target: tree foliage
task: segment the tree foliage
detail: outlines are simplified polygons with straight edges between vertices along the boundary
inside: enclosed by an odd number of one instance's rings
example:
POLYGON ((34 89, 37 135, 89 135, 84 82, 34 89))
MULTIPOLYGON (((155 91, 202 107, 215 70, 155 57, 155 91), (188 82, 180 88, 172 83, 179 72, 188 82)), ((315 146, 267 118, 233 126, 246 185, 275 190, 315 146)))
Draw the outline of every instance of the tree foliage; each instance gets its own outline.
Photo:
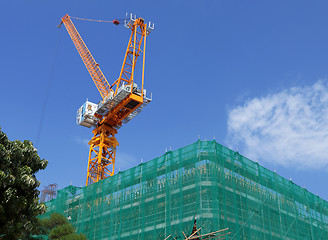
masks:
POLYGON ((7 239, 15 239, 24 238, 30 234, 35 229, 38 221, 36 216, 45 212, 45 208, 44 204, 40 204, 38 200, 39 191, 36 189, 40 184, 35 175, 38 171, 46 168, 48 162, 45 160, 41 160, 31 142, 26 140, 22 142, 18 140, 10 141, 6 135, 2 132, 0 127, 0 236, 7 239))
POLYGON ((63 240, 85 240, 87 239, 85 235, 75 233, 75 229, 74 228, 64 216, 58 213, 54 213, 49 217, 51 218, 40 220, 40 233, 49 236, 49 239, 54 239, 54 240, 58 239, 63 240))

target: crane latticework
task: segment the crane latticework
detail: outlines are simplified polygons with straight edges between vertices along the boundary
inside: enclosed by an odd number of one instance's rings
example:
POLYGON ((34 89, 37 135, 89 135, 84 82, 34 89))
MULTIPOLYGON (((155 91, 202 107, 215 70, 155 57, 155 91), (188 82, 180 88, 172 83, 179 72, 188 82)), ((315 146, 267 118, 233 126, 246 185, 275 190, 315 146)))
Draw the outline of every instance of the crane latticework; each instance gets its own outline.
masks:
POLYGON ((313 194, 301 187, 239 154, 213 141, 199 141, 195 143, 175 151, 170 151, 159 157, 149 161, 88 186, 80 187, 69 186, 58 191, 57 198, 46 203, 47 211, 41 218, 47 217, 53 212, 58 212, 64 214, 79 232, 85 233, 89 239, 138 239, 143 240, 164 239, 170 235, 176 239, 184 239, 182 232, 191 234, 195 217, 202 235, 221 229, 229 228, 230 233, 226 239, 275 240, 287 239, 308 240, 328 239, 328 202, 313 194))
MULTIPOLYGON (((145 47, 146 37, 148 34, 147 29, 147 25, 141 17, 137 19, 129 21, 126 26, 131 29, 131 33, 127 48, 123 62, 122 68, 119 77, 112 85, 112 89, 115 89, 115 95, 119 88, 123 85, 128 85, 133 84, 134 78, 134 72, 137 60, 141 53, 143 53, 143 57, 145 57, 145 47), (144 42, 144 45, 141 44, 144 42)), ((142 85, 141 92, 143 95, 143 75, 142 78, 142 85)), ((144 74, 144 65, 142 70, 144 74)))
POLYGON ((89 143, 90 147, 89 154, 88 169, 87 174, 86 185, 94 183, 113 175, 114 173, 115 162, 116 148, 119 145, 115 137, 114 137, 118 130, 104 124, 93 130, 94 136, 89 143))
POLYGON ((76 29, 72 21, 71 20, 69 15, 65 15, 62 19, 62 24, 63 22, 73 42, 90 74, 97 88, 103 99, 107 96, 110 91, 110 86, 100 68, 99 65, 94 59, 92 55, 88 49, 82 38, 76 29))

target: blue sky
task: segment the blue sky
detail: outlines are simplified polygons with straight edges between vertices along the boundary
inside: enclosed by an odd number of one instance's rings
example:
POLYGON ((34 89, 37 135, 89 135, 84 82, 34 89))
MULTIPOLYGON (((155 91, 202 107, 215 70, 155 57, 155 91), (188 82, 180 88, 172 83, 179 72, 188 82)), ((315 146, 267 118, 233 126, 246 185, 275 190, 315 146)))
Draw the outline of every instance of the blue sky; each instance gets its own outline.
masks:
MULTIPOLYGON (((88 99, 97 103, 101 98, 65 29, 56 27, 65 13, 77 17, 108 20, 124 18, 126 12, 132 12, 155 23, 155 29, 147 39, 145 88, 153 93, 153 102, 147 106, 141 114, 119 130, 117 137, 120 144, 117 154, 117 169, 123 170, 164 154, 166 148, 174 150, 195 142, 199 136, 201 140, 211 140, 215 137, 216 141, 235 150, 283 176, 327 200, 328 162, 328 127, 327 120, 328 94, 328 46, 327 15, 328 3, 324 1, 281 0, 273 1, 219 1, 88 1, 84 0, 68 1, 13 1, 0 2, 1 39, 1 63, 0 126, 10 139, 28 139, 36 143, 40 156, 48 160, 49 164, 46 170, 37 174, 42 186, 57 182, 61 188, 71 184, 82 187, 85 183, 88 152, 87 142, 92 136, 91 130, 77 125, 75 121, 76 110, 88 99)), ((84 40, 109 81, 113 82, 118 77, 130 31, 107 23, 96 23, 73 20, 84 40)))

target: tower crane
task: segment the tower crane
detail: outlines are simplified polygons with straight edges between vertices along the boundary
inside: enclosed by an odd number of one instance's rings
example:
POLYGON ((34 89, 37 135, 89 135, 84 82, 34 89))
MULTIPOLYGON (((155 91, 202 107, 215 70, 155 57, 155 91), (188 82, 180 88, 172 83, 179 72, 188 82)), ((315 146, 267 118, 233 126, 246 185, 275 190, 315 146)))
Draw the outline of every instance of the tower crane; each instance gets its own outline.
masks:
MULTIPOLYGON (((154 28, 154 24, 150 22, 146 23, 143 19, 131 14, 124 22, 125 27, 131 30, 130 36, 119 76, 114 83, 110 85, 101 70, 98 63, 94 59, 72 21, 70 16, 66 14, 61 20, 60 25, 64 24, 73 42, 83 61, 101 96, 102 100, 97 104, 87 101, 78 109, 76 118, 77 124, 93 129, 93 136, 89 143, 90 147, 89 152, 86 185, 94 183, 111 176, 114 175, 116 149, 119 144, 115 137, 117 130, 141 112, 144 106, 151 102, 152 98, 151 94, 147 94, 144 84, 146 38, 154 28), (142 67, 141 86, 136 84, 134 76, 136 63, 139 56, 142 56, 142 67)), ((119 25, 118 20, 113 20, 114 25, 119 25)))

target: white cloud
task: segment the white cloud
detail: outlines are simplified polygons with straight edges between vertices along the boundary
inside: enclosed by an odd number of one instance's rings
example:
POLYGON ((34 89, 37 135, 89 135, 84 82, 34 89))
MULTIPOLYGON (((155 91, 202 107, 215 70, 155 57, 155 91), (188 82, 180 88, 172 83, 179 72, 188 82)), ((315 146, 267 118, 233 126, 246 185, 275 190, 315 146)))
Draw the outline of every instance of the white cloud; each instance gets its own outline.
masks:
POLYGON ((310 168, 314 169, 323 168, 327 169, 328 163, 328 85, 327 81, 318 81, 314 85, 305 87, 294 87, 274 94, 270 94, 261 98, 255 98, 247 101, 243 106, 239 106, 229 111, 228 122, 228 140, 231 145, 239 147, 244 154, 251 159, 262 161, 273 162, 285 166, 292 166, 298 168, 310 168))
POLYGON ((82 144, 83 146, 88 148, 89 150, 89 146, 88 142, 92 139, 85 139, 77 136, 73 136, 73 140, 77 143, 82 144))
POLYGON ((131 155, 120 151, 119 148, 117 148, 116 157, 115 169, 115 173, 117 173, 120 171, 118 170, 123 171, 133 167, 136 166, 141 163, 140 160, 138 162, 137 159, 135 157, 131 155))

